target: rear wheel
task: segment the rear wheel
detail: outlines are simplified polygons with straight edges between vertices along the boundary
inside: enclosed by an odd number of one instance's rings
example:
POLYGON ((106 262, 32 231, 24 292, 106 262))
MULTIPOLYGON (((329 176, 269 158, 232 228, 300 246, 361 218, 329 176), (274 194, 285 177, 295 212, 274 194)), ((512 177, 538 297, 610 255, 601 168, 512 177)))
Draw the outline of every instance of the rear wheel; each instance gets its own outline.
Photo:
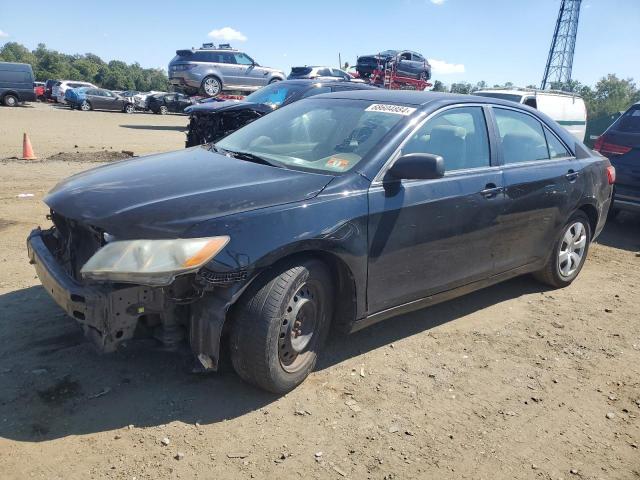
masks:
POLYGON ((83 111, 90 111, 92 107, 91 108, 91 104, 87 101, 85 100, 81 103, 80 108, 83 111))
POLYGON ((159 112, 161 115, 165 115, 169 113, 167 106, 163 105, 161 106, 160 107, 159 112))
POLYGON ((568 222, 562 227, 555 244, 554 249, 544 268, 534 274, 537 279, 556 288, 561 288, 570 285, 580 272, 586 259, 591 238, 591 231, 589 219, 581 210, 573 214, 568 222))
POLYGON ((202 84, 202 91, 205 96, 210 97, 215 97, 220 94, 222 89, 222 85, 219 79, 215 77, 212 76, 205 78, 202 84))
POLYGON ((18 102, 18 98, 16 96, 9 94, 7 94, 3 99, 3 104, 8 107, 13 107, 17 106, 18 102))
POLYGON ((275 393, 284 393, 290 391, 302 382, 314 368, 319 350, 323 344, 329 329, 333 307, 333 294, 330 272, 321 261, 310 259, 285 266, 263 278, 246 293, 239 303, 232 329, 230 342, 233 367, 242 379, 259 387, 275 393))

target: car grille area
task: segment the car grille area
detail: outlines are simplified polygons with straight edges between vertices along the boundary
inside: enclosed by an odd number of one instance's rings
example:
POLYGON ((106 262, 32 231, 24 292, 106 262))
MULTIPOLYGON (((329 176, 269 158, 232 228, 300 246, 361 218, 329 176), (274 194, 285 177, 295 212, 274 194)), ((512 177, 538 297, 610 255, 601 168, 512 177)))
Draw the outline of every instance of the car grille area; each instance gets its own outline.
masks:
POLYGON ((81 268, 98 249, 104 245, 104 232, 94 227, 88 226, 74 220, 65 217, 55 212, 51 212, 50 216, 55 228, 52 236, 48 239, 47 246, 60 264, 71 277, 78 281, 81 281, 80 272, 81 268))

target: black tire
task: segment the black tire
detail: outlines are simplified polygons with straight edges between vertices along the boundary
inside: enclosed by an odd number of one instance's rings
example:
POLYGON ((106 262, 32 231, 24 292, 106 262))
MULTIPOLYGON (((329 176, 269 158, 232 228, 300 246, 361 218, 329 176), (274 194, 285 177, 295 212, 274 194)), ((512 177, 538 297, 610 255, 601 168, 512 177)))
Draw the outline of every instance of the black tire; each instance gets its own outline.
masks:
POLYGON ((245 292, 236 309, 230 339, 231 358, 234 369, 243 380, 270 392, 281 394, 288 392, 303 382, 315 366, 318 353, 326 338, 330 326, 333 309, 333 292, 330 271, 321 261, 310 259, 286 265, 265 274, 245 292))
POLYGON ((587 257, 592 235, 589 219, 585 213, 577 210, 560 230, 555 240, 552 253, 543 269, 534 273, 534 277, 540 281, 555 288, 562 288, 571 284, 579 274, 587 257), (565 236, 570 229, 579 222, 584 230, 585 240, 578 262, 569 256, 564 263, 560 258, 561 251, 567 251, 562 247, 568 246, 565 240, 565 236), (563 270, 562 265, 569 266, 567 274, 563 274, 563 270))
POLYGON ((9 94, 8 94, 4 96, 3 101, 3 105, 9 107, 16 107, 18 104, 18 99, 15 95, 9 94))
POLYGON ((213 98, 219 95, 222 91, 222 82, 215 76, 208 76, 203 79, 201 86, 201 91, 202 95, 209 98, 213 98))
POLYGON ((169 112, 168 107, 164 105, 161 105, 158 111, 159 114, 163 115, 167 115, 169 112))
POLYGON ((135 113, 135 105, 129 103, 125 105, 124 109, 124 113, 131 114, 135 113))

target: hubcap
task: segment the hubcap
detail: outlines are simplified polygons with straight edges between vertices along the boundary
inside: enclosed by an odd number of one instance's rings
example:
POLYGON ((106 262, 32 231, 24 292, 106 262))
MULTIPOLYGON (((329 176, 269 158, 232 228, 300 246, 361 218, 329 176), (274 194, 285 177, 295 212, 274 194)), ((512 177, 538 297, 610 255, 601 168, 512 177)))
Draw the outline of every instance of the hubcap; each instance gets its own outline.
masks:
POLYGON ((216 95, 219 91, 219 84, 216 79, 210 78, 205 81, 205 92, 209 95, 216 95))
POLYGON ((8 106, 13 106, 17 103, 16 102, 15 98, 11 97, 9 97, 8 96, 7 101, 8 106))
POLYGON ((91 108, 90 107, 88 103, 87 102, 83 102, 81 106, 82 110, 87 111, 91 108))
POLYGON ((312 343, 318 322, 318 307, 315 289, 309 285, 305 284, 296 292, 287 305, 281 324, 278 341, 280 362, 283 368, 288 371, 296 370, 297 359, 305 354, 312 343))
POLYGON ((569 226, 560 242, 560 247, 558 257, 558 267, 560 274, 564 277, 569 277, 574 274, 579 267, 583 258, 587 241, 586 230, 584 226, 581 222, 577 222, 569 226))

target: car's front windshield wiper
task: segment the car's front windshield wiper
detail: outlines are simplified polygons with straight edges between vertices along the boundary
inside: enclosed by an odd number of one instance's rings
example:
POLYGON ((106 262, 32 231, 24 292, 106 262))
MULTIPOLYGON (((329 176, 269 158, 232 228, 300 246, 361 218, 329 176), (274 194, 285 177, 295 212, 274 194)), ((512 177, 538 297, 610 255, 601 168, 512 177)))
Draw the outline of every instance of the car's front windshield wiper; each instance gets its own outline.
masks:
POLYGON ((224 154, 240 159, 271 166, 278 166, 273 163, 269 161, 264 158, 249 152, 238 151, 224 150, 224 154))

